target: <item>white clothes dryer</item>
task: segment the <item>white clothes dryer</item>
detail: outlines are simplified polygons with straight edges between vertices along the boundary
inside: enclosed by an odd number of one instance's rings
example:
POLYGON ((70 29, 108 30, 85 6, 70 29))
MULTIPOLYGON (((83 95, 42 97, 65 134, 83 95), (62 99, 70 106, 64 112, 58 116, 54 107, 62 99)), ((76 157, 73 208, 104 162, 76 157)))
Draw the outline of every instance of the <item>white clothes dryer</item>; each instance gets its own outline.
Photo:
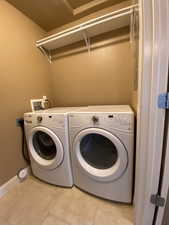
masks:
POLYGON ((73 180, 70 159, 69 148, 68 125, 68 118, 67 113, 73 110, 78 110, 78 108, 71 108, 68 107, 64 108, 56 108, 45 110, 41 110, 36 112, 24 113, 24 121, 25 131, 30 158, 32 171, 35 177, 36 177, 51 184, 62 186, 69 187, 73 186, 73 180))
POLYGON ((134 127, 134 114, 132 110, 129 106, 124 105, 120 106, 92 106, 78 112, 69 113, 69 124, 70 146, 71 151, 73 175, 74 179, 74 184, 81 189, 100 197, 111 200, 128 203, 132 201, 133 168, 133 159, 134 127))

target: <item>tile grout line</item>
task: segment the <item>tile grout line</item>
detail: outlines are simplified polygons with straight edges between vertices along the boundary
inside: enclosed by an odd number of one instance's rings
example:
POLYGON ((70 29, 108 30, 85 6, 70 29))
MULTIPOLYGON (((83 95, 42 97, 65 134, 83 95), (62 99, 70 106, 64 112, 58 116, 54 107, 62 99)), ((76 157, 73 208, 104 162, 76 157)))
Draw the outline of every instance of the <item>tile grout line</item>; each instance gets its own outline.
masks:
POLYGON ((60 218, 53 214, 54 213, 49 212, 49 216, 50 215, 56 218, 57 220, 62 222, 66 224, 64 225, 72 225, 66 221, 65 220, 60 218))
MULTIPOLYGON (((51 205, 54 200, 53 199, 47 204, 49 205, 47 205, 45 210, 47 210, 47 214, 46 215, 42 220, 40 223, 40 225, 44 224, 43 223, 50 214, 49 210, 48 210, 50 205, 50 203, 51 205)), ((52 196, 54 195, 53 193, 52 196)))
POLYGON ((39 225, 42 225, 45 220, 46 220, 50 213, 48 212, 47 214, 40 223, 39 225))
POLYGON ((97 205, 96 210, 93 220, 93 224, 91 225, 95 225, 95 223, 97 212, 99 209, 99 205, 98 207, 97 205))

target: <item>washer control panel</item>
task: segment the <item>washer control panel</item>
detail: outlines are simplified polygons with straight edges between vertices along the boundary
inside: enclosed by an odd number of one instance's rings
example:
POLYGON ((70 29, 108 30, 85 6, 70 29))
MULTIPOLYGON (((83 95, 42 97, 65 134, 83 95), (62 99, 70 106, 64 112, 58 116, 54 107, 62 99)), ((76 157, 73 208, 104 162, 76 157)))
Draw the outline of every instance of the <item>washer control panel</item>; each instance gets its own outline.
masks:
POLYGON ((63 114, 53 114, 49 113, 39 114, 37 113, 33 114, 29 114, 29 113, 24 115, 24 122, 25 126, 33 126, 31 127, 38 126, 44 126, 49 127, 55 129, 55 128, 57 129, 64 128, 66 126, 67 122, 67 117, 63 114))

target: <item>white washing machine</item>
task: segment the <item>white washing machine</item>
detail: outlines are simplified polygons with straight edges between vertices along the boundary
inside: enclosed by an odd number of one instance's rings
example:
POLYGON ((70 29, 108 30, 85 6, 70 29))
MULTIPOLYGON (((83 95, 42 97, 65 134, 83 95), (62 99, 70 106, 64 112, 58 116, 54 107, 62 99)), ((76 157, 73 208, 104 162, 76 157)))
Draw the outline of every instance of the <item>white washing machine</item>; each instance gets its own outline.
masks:
POLYGON ((103 198, 116 201, 128 203, 132 203, 133 165, 133 159, 134 127, 134 114, 132 110, 129 106, 124 105, 120 106, 101 106, 89 107, 79 112, 74 112, 69 114, 69 125, 70 145, 72 161, 72 167, 74 180, 74 184, 78 187, 90 193, 103 198))
POLYGON ((33 174, 38 178, 51 184, 62 186, 69 187, 73 186, 73 181, 71 168, 69 147, 68 126, 68 118, 67 113, 73 110, 78 110, 78 108, 71 108, 55 108, 47 110, 43 110, 24 114, 24 119, 25 131, 29 153, 31 162, 31 166, 33 174))

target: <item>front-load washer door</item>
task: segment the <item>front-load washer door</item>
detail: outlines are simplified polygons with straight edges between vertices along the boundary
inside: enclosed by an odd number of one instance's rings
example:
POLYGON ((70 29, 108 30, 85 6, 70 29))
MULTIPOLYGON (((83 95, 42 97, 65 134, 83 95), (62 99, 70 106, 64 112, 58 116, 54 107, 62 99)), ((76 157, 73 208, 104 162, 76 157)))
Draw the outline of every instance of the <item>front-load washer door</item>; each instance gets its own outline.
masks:
POLYGON ((33 128, 29 137, 28 146, 29 144, 29 150, 32 157, 35 162, 40 166, 47 169, 53 169, 57 167, 62 163, 64 155, 63 145, 62 144, 58 137, 56 136, 54 132, 49 129, 45 127, 36 127, 34 128, 33 128))
POLYGON ((76 136, 73 144, 74 154, 76 161, 81 168, 83 172, 84 172, 91 177, 97 180, 106 182, 111 181, 118 179, 122 176, 126 169, 128 164, 128 155, 126 150, 122 142, 115 136, 109 132, 105 130, 98 128, 90 128, 83 130, 76 136))

